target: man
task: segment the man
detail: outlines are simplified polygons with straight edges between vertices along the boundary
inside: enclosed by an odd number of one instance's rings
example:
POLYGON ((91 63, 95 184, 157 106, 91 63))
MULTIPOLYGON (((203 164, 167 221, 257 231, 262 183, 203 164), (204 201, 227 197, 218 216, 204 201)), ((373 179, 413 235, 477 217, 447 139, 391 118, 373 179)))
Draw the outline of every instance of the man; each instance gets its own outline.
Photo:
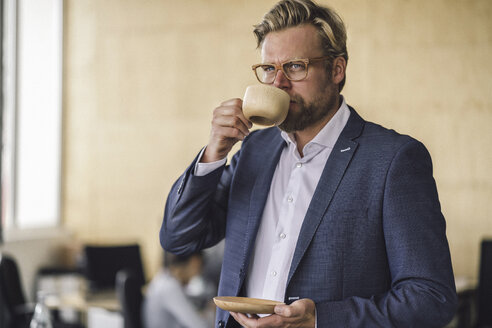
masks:
POLYGON ((429 154, 420 142, 362 119, 353 108, 348 107, 340 93, 344 85, 347 59, 345 26, 337 14, 308 0, 285 0, 276 4, 255 29, 263 64, 254 66, 259 81, 285 90, 292 97, 286 121, 279 126, 249 133, 250 123, 242 114, 240 98, 226 101, 214 111, 209 143, 172 188, 167 203, 160 237, 162 246, 169 251, 183 254, 211 246, 225 237, 226 243, 218 295, 255 297, 284 301, 286 305, 276 306, 274 315, 261 317, 217 310, 216 327, 296 327, 442 327, 453 317, 457 301, 449 251, 429 154), (226 156, 238 140, 243 140, 240 150, 226 167, 226 156))

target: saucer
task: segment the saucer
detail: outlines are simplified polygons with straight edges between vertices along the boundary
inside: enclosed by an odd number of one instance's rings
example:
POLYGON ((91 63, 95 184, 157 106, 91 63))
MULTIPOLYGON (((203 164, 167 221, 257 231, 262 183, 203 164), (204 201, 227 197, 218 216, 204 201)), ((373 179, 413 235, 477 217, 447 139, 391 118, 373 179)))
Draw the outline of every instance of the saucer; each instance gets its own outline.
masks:
POLYGON ((285 304, 277 301, 262 299, 242 297, 237 297, 219 296, 213 298, 215 304, 220 308, 227 311, 234 312, 253 314, 270 314, 274 313, 274 308, 276 304, 285 304))

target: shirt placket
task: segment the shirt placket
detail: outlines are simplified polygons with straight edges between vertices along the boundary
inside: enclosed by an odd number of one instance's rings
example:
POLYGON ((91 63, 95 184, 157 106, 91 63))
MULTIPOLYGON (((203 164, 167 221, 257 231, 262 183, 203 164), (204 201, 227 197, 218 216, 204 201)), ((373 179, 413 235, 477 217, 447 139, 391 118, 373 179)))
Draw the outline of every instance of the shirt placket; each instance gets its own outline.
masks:
POLYGON ((283 300, 283 295, 280 295, 273 291, 283 290, 283 288, 278 288, 280 284, 285 284, 290 264, 287 260, 294 250, 295 242, 291 241, 291 229, 295 214, 295 208, 299 193, 299 187, 302 176, 300 171, 302 164, 298 157, 297 159, 294 155, 291 159, 292 165, 287 187, 282 198, 282 204, 277 225, 275 230, 274 243, 272 249, 272 256, 268 266, 267 278, 264 285, 269 287, 264 289, 263 298, 270 299, 283 300))

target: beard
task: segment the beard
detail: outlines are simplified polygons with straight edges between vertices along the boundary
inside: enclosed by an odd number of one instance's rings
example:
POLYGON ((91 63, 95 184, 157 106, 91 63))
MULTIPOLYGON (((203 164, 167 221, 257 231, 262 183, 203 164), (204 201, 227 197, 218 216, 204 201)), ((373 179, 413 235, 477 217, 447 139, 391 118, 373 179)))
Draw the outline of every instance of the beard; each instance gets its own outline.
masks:
POLYGON ((310 102, 306 102, 305 99, 298 95, 294 94, 291 98, 299 107, 297 111, 290 110, 285 120, 278 127, 285 132, 290 133, 297 131, 301 131, 319 122, 333 111, 337 101, 338 95, 331 92, 331 90, 327 90, 320 92, 320 94, 310 102))

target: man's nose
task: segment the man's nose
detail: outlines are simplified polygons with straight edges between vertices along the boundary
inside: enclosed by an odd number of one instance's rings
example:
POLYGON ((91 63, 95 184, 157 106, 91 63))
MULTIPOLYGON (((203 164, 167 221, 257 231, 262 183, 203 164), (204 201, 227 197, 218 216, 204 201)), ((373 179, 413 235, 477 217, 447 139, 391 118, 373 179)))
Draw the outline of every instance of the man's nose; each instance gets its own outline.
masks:
POLYGON ((273 85, 278 88, 282 89, 286 89, 290 87, 290 81, 285 75, 283 71, 279 69, 276 74, 275 81, 274 79, 273 85))

